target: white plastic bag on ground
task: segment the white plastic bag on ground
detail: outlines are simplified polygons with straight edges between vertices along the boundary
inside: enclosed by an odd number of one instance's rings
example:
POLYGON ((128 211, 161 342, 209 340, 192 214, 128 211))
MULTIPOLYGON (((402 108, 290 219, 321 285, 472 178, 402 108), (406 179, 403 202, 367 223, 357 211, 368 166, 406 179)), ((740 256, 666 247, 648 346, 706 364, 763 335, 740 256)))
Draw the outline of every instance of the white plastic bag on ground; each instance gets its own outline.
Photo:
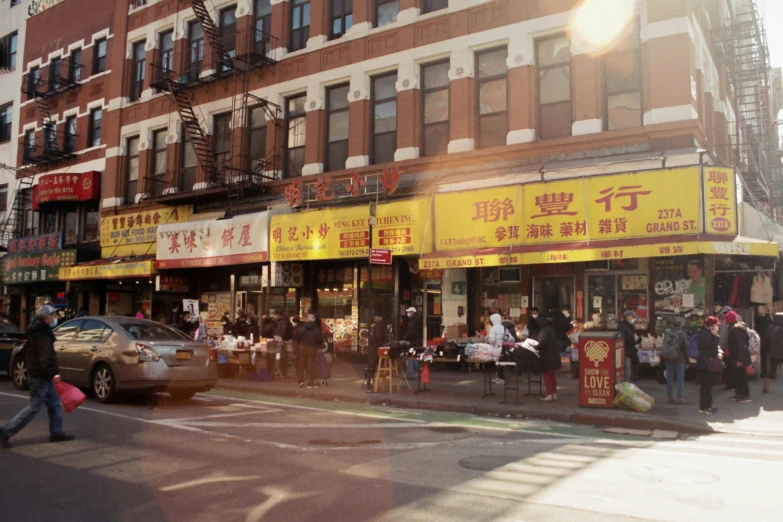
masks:
POLYGON ((631 383, 624 382, 614 386, 618 394, 615 400, 615 404, 623 404, 631 408, 636 411, 644 413, 651 411, 655 404, 655 399, 631 383))

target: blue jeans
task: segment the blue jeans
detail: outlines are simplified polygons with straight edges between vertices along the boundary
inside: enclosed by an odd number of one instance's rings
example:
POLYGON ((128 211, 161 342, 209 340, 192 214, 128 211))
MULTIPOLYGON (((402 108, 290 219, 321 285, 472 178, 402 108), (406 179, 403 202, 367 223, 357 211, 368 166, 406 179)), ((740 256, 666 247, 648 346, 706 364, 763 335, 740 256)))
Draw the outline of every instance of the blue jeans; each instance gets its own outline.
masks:
POLYGON ((60 399, 57 393, 52 379, 29 378, 30 394, 30 403, 9 422, 1 429, 9 439, 20 431, 35 418, 44 405, 48 408, 49 426, 50 435, 63 435, 62 420, 62 407, 60 399))
POLYGON ((665 361, 666 369, 666 379, 667 395, 669 399, 673 399, 673 384, 676 374, 677 384, 677 399, 684 399, 684 378, 686 366, 684 362, 677 362, 665 361))
POLYGON ((625 382, 631 383, 632 371, 632 359, 629 357, 625 357, 625 365, 624 372, 625 382))
POLYGON ((405 358, 406 365, 408 377, 414 377, 419 367, 419 361, 414 358, 405 358))

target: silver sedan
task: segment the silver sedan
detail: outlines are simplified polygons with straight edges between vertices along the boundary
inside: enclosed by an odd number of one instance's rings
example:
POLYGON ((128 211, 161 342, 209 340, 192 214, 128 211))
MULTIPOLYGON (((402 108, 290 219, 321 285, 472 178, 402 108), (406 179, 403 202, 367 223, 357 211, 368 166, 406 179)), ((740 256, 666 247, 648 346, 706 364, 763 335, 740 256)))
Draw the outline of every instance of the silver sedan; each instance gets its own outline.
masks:
MULTIPOLYGON (((66 382, 92 391, 96 399, 102 402, 110 402, 120 392, 153 392, 167 391, 176 398, 191 398, 195 393, 213 388, 217 381, 217 364, 210 360, 210 350, 208 345, 194 340, 180 331, 153 321, 112 316, 108 317, 86 317, 70 320, 55 329, 55 349, 62 379, 66 382)), ((24 344, 12 352, 11 370, 14 384, 18 389, 26 386, 26 374, 24 344)))

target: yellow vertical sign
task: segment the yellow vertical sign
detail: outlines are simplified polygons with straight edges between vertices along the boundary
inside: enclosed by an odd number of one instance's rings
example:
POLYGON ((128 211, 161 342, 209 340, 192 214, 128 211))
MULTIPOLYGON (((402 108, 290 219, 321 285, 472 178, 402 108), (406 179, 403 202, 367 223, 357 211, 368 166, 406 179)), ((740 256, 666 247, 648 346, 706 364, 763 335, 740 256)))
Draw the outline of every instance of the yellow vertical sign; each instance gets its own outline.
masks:
POLYGON ((704 216, 705 230, 708 234, 725 235, 737 235, 737 210, 736 179, 734 169, 708 166, 703 166, 704 208, 704 216))

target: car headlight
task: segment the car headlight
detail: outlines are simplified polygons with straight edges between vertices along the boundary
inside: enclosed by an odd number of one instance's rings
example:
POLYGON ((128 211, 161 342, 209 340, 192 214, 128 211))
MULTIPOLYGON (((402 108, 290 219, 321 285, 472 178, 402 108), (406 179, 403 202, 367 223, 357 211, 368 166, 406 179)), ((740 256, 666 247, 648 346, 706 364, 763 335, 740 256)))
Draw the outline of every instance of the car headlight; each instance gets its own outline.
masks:
POLYGON ((160 358, 159 354, 155 350, 150 347, 143 344, 136 343, 136 348, 139 358, 139 362, 159 362, 160 358))

